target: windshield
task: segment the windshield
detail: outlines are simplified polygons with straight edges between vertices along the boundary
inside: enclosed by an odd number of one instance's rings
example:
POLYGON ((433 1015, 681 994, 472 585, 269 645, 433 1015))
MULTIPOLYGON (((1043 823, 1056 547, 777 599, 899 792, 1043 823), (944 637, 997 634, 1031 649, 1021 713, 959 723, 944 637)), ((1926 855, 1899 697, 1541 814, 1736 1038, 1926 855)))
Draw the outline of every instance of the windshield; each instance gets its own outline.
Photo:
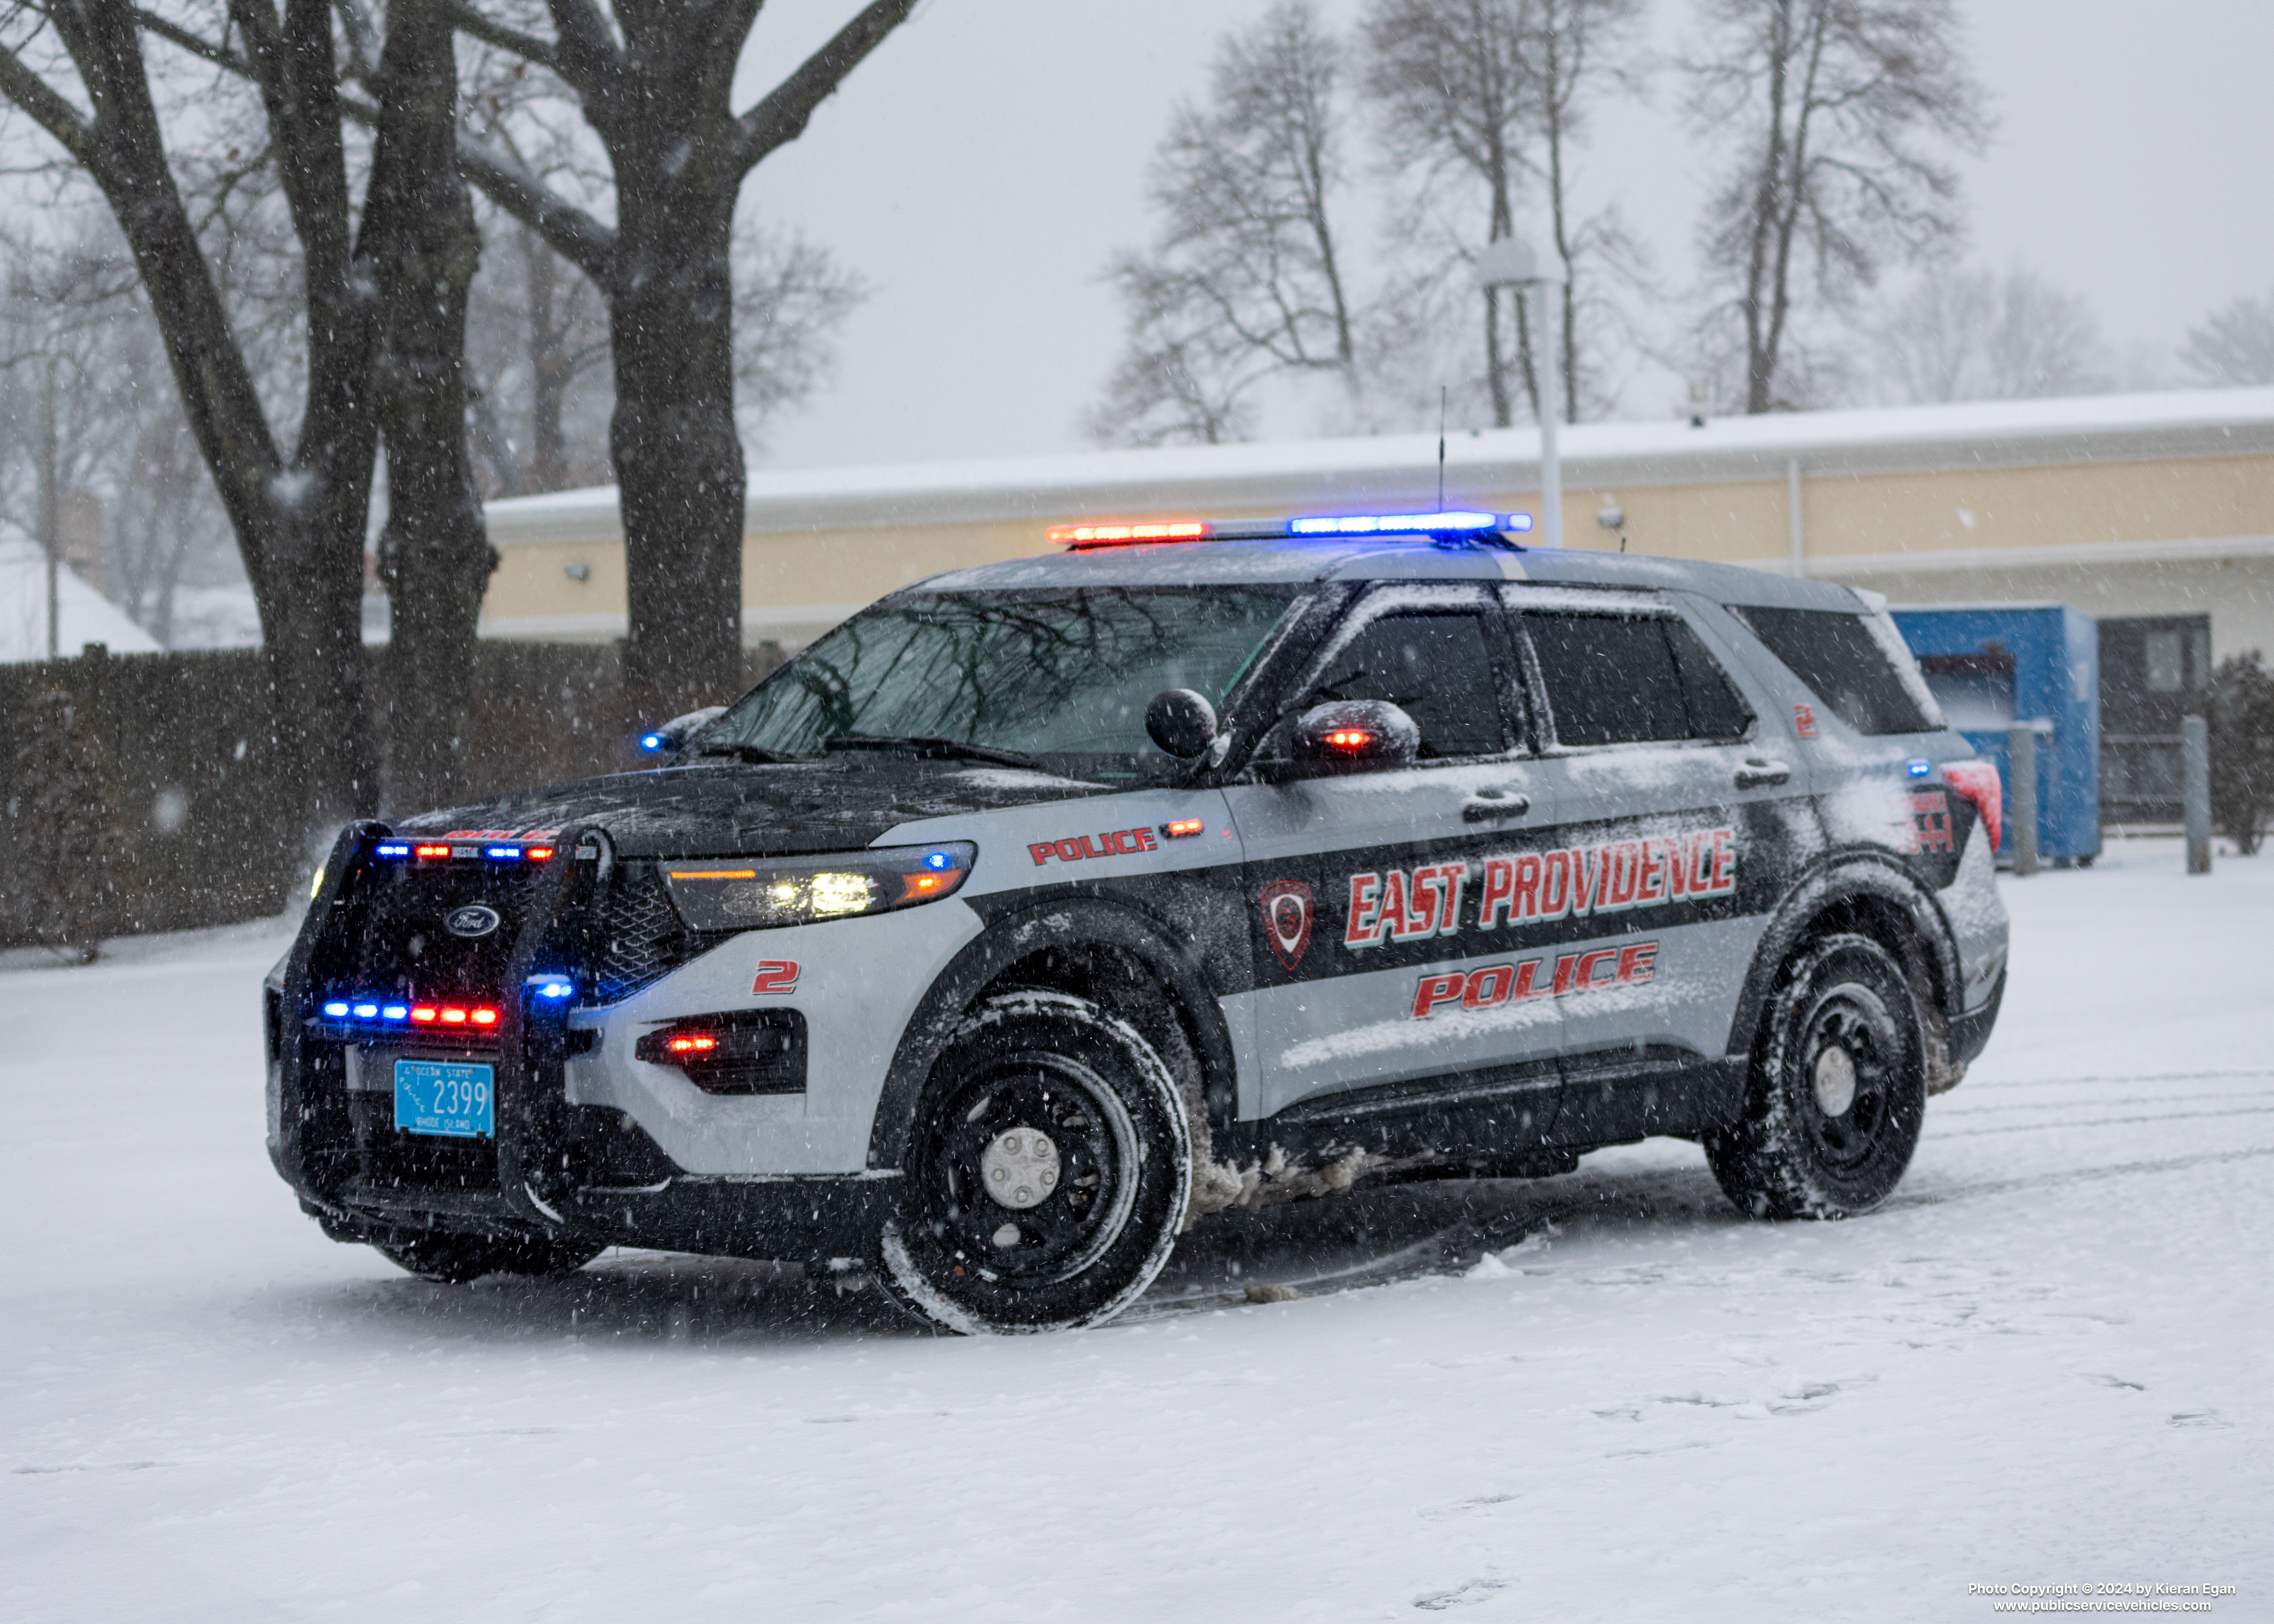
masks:
POLYGON ((1171 763, 1144 732, 1147 704, 1165 688, 1192 688, 1219 705, 1252 665, 1299 590, 1290 584, 1199 588, 1106 588, 902 594, 860 615, 799 654, 702 735, 702 749, 749 748, 780 756, 809 756, 861 740, 937 740, 1040 757, 1082 757, 1059 764, 1092 777, 1134 776, 1171 763))

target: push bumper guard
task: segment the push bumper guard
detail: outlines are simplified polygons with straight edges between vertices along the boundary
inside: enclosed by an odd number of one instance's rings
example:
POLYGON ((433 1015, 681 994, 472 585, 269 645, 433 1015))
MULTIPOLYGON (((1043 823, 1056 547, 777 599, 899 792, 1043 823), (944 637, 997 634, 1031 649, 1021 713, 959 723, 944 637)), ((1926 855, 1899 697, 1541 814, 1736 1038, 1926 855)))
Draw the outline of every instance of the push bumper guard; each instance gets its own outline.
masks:
POLYGON ((424 1180, 374 1170, 348 1088, 346 1054, 358 1041, 318 1019, 327 968, 347 960, 358 880, 375 860, 371 847, 393 833, 384 823, 361 823, 343 830, 266 1015, 280 1108, 272 1161, 307 1210, 334 1238, 359 1242, 389 1231, 434 1229, 566 1238, 609 1244, 801 1261, 867 1255, 898 1199, 896 1175, 728 1179, 687 1175, 621 1113, 567 1101, 564 1062, 584 1039, 565 1024, 572 999, 553 1004, 530 993, 531 975, 567 973, 584 994, 591 985, 595 903, 614 865, 606 831, 587 826, 562 831, 555 857, 534 876, 501 977, 494 1057, 494 1163, 478 1151, 448 1178, 424 1180))

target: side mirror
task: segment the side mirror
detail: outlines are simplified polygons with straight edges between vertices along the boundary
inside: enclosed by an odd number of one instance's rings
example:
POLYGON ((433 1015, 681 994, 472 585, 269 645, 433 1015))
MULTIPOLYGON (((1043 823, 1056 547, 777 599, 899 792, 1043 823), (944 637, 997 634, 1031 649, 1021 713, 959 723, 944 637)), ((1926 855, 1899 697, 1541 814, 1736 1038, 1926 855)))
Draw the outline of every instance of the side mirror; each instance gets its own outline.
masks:
POLYGON ((1216 739, 1220 724, 1213 705, 1200 692, 1186 688, 1172 688, 1157 695, 1148 704, 1144 718, 1148 734, 1161 749, 1176 759, 1190 761, 1201 756, 1216 739))
POLYGON ((697 733, 723 714, 727 707, 714 705, 679 716, 643 734, 638 741, 640 750, 651 754, 666 754, 678 752, 697 733))
POLYGON ((1313 707, 1298 719, 1293 738, 1293 754, 1299 763, 1344 771, 1364 771, 1411 764, 1419 756, 1420 739, 1418 726, 1402 708, 1382 700, 1333 701, 1313 707))

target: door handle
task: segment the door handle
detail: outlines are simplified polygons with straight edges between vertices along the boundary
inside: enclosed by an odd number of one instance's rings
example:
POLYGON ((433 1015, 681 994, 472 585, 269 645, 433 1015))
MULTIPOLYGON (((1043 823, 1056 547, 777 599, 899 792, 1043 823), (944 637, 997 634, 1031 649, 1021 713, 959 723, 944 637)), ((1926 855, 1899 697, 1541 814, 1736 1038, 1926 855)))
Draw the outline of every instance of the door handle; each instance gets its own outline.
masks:
POLYGON ((1465 822, 1480 823, 1521 817, 1528 814, 1531 804, 1528 795, 1518 791, 1489 789, 1478 792, 1476 796, 1464 803, 1462 810, 1465 822))
POLYGON ((1792 771, 1788 763, 1757 756, 1747 759, 1737 770, 1735 775, 1736 787, 1744 789, 1782 785, 1789 779, 1792 771))

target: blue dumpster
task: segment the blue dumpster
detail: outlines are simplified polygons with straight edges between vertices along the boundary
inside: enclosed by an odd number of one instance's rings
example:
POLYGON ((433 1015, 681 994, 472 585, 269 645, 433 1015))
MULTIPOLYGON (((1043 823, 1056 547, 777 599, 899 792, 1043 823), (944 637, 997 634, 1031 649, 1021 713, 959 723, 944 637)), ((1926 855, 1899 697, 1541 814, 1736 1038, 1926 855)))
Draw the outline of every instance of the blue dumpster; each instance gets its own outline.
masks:
MULTIPOLYGON (((2091 861, 2100 850, 2098 637, 2097 621, 2059 603, 1897 608, 1893 616, 1950 723, 1999 771, 2010 815, 2012 799, 2007 732, 2017 725, 2036 731, 2039 856, 2061 866, 2091 861)), ((2013 836, 2007 834, 2000 855, 2010 854, 2013 836)))

